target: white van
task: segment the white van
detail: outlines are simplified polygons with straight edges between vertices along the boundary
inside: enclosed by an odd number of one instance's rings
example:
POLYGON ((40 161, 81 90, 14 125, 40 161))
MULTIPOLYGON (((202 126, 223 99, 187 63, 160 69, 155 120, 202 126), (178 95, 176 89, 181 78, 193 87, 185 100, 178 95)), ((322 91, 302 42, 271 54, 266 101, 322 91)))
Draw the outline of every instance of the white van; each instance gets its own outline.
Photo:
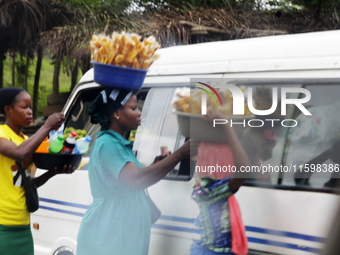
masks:
MULTIPOLYGON (((179 131, 176 116, 171 112, 174 107, 170 104, 177 87, 190 87, 190 79, 196 78, 213 79, 224 79, 235 84, 250 86, 294 86, 308 89, 312 96, 309 103, 314 107, 324 102, 331 95, 330 101, 335 102, 334 96, 340 96, 340 31, 331 31, 227 41, 206 43, 184 46, 176 46, 158 50, 162 57, 152 65, 145 80, 142 90, 138 94, 139 105, 142 109, 142 124, 137 130, 133 148, 139 161, 146 165, 151 163, 155 156, 160 154, 160 146, 167 145, 170 151, 176 150, 186 140, 179 131)), ((314 173, 304 185, 297 184, 292 173, 277 172, 270 174, 270 178, 264 181, 253 178, 245 183, 236 194, 242 213, 251 252, 298 255, 318 254, 324 245, 340 200, 333 188, 324 187, 329 178, 314 173)), ((87 169, 90 149, 83 158, 80 169, 71 175, 60 175, 53 178, 45 185, 39 189, 40 209, 31 215, 32 230, 36 255, 67 255, 76 254, 78 230, 83 216, 92 201, 87 169)), ((200 231, 194 222, 199 213, 198 205, 190 198, 197 174, 188 167, 188 162, 182 162, 166 177, 158 183, 149 188, 150 195, 162 212, 161 218, 153 225, 149 255, 181 255, 190 254, 190 245, 196 240, 200 239, 200 231)), ((72 93, 63 111, 67 117, 66 126, 86 130, 93 139, 100 128, 90 123, 87 111, 92 100, 103 88, 93 81, 93 71, 91 68, 82 78, 72 93)), ((289 128, 282 127, 275 146, 272 147, 272 155, 260 164, 288 165, 290 160, 296 156, 291 144, 288 140, 289 128)), ((314 144, 306 155, 299 157, 307 163, 323 152, 318 144, 314 144)), ((338 113, 333 116, 335 122, 323 124, 327 126, 337 124, 340 117, 338 113)), ((330 159, 322 162, 335 168, 336 163, 330 159)), ((37 174, 42 174, 45 170, 38 169, 37 174)), ((340 108, 334 108, 336 112, 340 112, 340 108)))

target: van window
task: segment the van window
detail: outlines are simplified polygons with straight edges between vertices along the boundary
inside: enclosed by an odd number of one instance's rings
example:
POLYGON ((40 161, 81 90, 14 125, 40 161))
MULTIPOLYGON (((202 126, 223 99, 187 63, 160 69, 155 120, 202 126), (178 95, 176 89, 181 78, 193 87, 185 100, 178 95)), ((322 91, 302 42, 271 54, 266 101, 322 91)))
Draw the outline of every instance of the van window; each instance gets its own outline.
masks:
MULTIPOLYGON (((294 111, 294 105, 287 105, 287 112, 286 116, 281 116, 281 88, 286 87, 301 87, 301 85, 295 84, 279 84, 265 83, 260 85, 246 84, 245 88, 251 87, 253 92, 253 105, 256 110, 266 110, 271 108, 272 104, 272 99, 273 87, 277 88, 278 94, 278 101, 276 109, 272 114, 263 116, 251 114, 247 122, 246 127, 243 131, 243 134, 239 137, 242 145, 248 156, 251 164, 250 173, 247 182, 255 182, 266 183, 275 185, 278 184, 281 175, 280 171, 265 171, 274 166, 280 166, 281 164, 285 146, 287 133, 289 128, 282 126, 282 119, 292 119, 294 111), (273 119, 277 120, 273 122, 267 121, 273 119)), ((288 93, 286 98, 298 98, 299 94, 297 93, 288 93)), ((289 120, 286 124, 291 125, 289 120)))
POLYGON ((296 172, 284 173, 282 184, 288 185, 309 186, 315 188, 334 188, 340 175, 339 170, 339 160, 340 154, 336 150, 333 145, 339 140, 340 130, 340 120, 339 116, 340 108, 340 100, 339 102, 340 89, 340 85, 331 85, 321 84, 317 85, 305 86, 311 92, 311 99, 308 103, 309 105, 308 109, 313 116, 306 116, 302 114, 295 114, 298 122, 298 126, 290 129, 288 135, 286 153, 284 160, 284 165, 292 165, 296 167, 296 172))
MULTIPOLYGON (((68 114, 65 126, 65 130, 85 130, 87 134, 91 136, 92 140, 89 149, 83 157, 89 157, 91 149, 96 139, 96 135, 100 130, 100 124, 93 125, 90 120, 90 116, 88 115, 88 111, 93 100, 100 92, 103 88, 93 88, 88 90, 85 90, 79 93, 71 107, 70 114, 68 114)), ((85 166, 80 169, 86 169, 86 166, 85 166)))
MULTIPOLYGON (((177 122, 176 115, 172 113, 173 108, 171 101, 175 92, 175 88, 152 88, 148 93, 145 100, 141 117, 142 121, 141 126, 139 126, 137 130, 133 147, 138 160, 143 166, 147 166, 153 163, 155 157, 161 154, 161 147, 166 146, 170 152, 173 152, 179 148, 185 142, 186 138, 180 134, 177 122)), ((176 177, 191 176, 190 171, 190 163, 184 160, 180 163, 169 173, 167 177, 176 177)))

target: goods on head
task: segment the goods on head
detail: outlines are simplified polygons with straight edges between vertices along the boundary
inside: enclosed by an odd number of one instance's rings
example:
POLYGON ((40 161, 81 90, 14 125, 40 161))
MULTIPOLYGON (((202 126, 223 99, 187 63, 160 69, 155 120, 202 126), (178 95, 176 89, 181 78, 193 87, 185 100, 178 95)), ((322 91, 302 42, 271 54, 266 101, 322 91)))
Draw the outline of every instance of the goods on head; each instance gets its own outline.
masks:
MULTIPOLYGON (((202 94, 207 92, 198 89, 182 88, 177 88, 173 99, 172 104, 176 111, 187 113, 196 114, 201 114, 202 98, 202 94)), ((217 103, 216 105, 214 101, 208 94, 207 97, 207 112, 210 110, 215 109, 225 115, 232 115, 233 111, 233 98, 231 93, 228 89, 224 88, 215 88, 221 99, 222 105, 219 102, 219 101, 215 95, 213 95, 217 103)), ((251 115, 247 102, 244 103, 245 111, 245 116, 251 115)), ((243 85, 240 89, 244 92, 245 88, 243 85)))
POLYGON ((90 43, 91 49, 91 60, 101 63, 133 68, 140 69, 148 69, 152 63, 160 57, 158 54, 155 54, 156 50, 160 48, 160 46, 153 35, 147 38, 145 38, 141 43, 140 36, 136 34, 120 33, 114 32, 111 37, 104 35, 93 35, 90 43))

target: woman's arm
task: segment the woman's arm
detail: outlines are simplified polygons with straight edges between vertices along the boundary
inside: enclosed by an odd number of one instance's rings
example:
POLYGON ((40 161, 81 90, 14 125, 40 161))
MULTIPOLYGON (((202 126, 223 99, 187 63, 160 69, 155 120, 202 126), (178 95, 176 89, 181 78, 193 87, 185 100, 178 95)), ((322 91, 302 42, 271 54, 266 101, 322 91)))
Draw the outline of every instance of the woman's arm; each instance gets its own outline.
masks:
POLYGON ((232 152, 234 161, 237 171, 238 172, 233 173, 231 176, 229 183, 230 190, 235 193, 240 187, 247 179, 249 175, 249 174, 240 172, 240 168, 243 166, 251 166, 250 161, 248 157, 233 128, 229 126, 229 123, 224 126, 224 132, 227 137, 227 140, 232 152))
POLYGON ((53 171, 47 171, 47 172, 38 177, 34 178, 33 181, 37 187, 39 187, 46 183, 49 179, 56 175, 57 174, 53 171))
POLYGON ((131 187, 135 189, 140 190, 144 189, 158 182, 182 160, 185 158, 190 157, 190 144, 191 142, 193 147, 197 146, 189 140, 182 146, 177 150, 162 160, 147 167, 139 169, 137 165, 134 163, 129 162, 124 166, 119 175, 119 180, 125 183, 131 187))
POLYGON ((0 138, 0 154, 1 154, 16 161, 22 161, 31 156, 36 150, 44 139, 49 133, 53 129, 57 129, 61 125, 65 118, 65 116, 61 113, 55 113, 49 117, 41 128, 33 135, 28 139, 18 146, 11 141, 4 138, 0 138))
POLYGON ((39 187, 45 184, 49 179, 58 174, 68 173, 72 173, 75 171, 75 167, 74 167, 70 165, 68 167, 65 165, 62 172, 57 172, 57 168, 54 169, 54 171, 48 171, 40 176, 33 179, 33 181, 37 187, 39 187))

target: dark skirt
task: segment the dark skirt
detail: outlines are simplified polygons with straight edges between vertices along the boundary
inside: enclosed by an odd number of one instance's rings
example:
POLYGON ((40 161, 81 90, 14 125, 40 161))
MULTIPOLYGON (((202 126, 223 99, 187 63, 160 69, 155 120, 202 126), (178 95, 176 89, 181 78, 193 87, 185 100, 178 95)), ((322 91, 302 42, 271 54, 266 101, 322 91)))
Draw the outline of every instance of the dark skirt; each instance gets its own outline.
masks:
POLYGON ((0 255, 34 255, 34 248, 32 234, 30 229, 30 225, 20 226, 8 226, 0 225, 0 255))

